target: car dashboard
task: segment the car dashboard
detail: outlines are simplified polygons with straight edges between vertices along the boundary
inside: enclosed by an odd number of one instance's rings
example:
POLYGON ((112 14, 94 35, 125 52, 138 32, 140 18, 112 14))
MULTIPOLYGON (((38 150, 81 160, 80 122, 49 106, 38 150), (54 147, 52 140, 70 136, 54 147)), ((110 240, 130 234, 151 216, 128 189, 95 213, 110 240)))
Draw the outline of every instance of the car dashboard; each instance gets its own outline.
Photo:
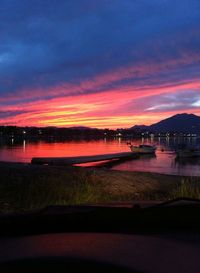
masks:
POLYGON ((34 272, 94 272, 113 272, 158 273, 178 272, 191 273, 200 272, 200 262, 199 258, 200 248, 200 236, 198 219, 196 214, 200 209, 199 204, 189 204, 182 206, 178 205, 156 206, 147 209, 131 208, 79 207, 52 208, 38 213, 12 217, 6 216, 1 219, 0 224, 0 264, 1 272, 34 272))

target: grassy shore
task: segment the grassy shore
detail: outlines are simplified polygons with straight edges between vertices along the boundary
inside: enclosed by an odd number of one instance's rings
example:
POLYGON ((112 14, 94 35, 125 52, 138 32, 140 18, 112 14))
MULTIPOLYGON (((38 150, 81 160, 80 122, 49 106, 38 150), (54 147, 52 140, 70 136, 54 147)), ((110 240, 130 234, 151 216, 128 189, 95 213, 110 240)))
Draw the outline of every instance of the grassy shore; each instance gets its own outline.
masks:
POLYGON ((75 167, 64 167, 42 166, 18 163, 10 163, 0 162, 0 212, 4 213, 11 212, 20 212, 38 209, 51 205, 65 205, 119 201, 148 200, 167 200, 178 197, 187 197, 200 198, 200 178, 184 177, 151 173, 120 171, 75 167))

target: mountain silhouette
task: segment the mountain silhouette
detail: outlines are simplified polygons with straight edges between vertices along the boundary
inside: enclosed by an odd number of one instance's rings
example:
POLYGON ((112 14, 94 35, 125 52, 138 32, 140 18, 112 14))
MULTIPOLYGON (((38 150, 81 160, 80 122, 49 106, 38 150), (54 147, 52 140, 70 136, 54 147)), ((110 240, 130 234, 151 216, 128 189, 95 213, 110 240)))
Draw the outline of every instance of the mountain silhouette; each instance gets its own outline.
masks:
POLYGON ((160 121, 160 122, 153 124, 149 126, 142 125, 138 125, 131 127, 132 130, 141 131, 142 131, 146 130, 154 132, 169 132, 196 133, 200 133, 200 117, 196 115, 192 114, 182 113, 183 114, 178 114, 168 118, 160 121))

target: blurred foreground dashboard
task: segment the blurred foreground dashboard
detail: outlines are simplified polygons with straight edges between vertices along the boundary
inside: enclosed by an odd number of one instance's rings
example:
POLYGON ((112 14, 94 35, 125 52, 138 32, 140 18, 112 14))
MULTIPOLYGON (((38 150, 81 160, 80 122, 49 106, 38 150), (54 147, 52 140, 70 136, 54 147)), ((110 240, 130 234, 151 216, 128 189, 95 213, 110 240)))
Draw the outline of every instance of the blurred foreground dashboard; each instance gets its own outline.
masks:
POLYGON ((178 201, 173 204, 169 204, 161 205, 145 208, 136 207, 132 208, 128 207, 89 207, 54 207, 37 213, 11 216, 2 216, 0 220, 0 272, 27 272, 25 273, 34 272, 88 272, 124 272, 147 273, 166 273, 170 272, 179 273, 200 273, 200 247, 199 216, 200 208, 199 203, 184 202, 184 205, 178 201))

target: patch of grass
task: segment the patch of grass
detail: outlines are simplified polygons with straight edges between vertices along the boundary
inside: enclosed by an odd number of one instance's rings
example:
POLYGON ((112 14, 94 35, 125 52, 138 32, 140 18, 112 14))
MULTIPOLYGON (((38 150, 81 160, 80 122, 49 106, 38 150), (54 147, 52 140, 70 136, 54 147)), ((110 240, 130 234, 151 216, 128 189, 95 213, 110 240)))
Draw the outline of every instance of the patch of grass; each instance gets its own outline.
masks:
POLYGON ((87 173, 79 170, 73 171, 58 171, 54 172, 50 170, 43 173, 25 172, 20 174, 14 171, 6 173, 2 178, 0 185, 0 212, 4 213, 29 211, 42 208, 51 205, 68 205, 100 202, 109 200, 109 195, 105 194, 101 186, 101 184, 94 172, 87 173))
POLYGON ((172 191, 169 195, 169 199, 181 198, 182 197, 189 198, 200 199, 200 179, 198 178, 192 177, 190 178, 183 178, 180 184, 174 189, 172 191))
POLYGON ((200 178, 183 178, 174 176, 146 173, 138 173, 102 170, 88 169, 77 167, 65 167, 43 166, 38 166, 26 164, 0 163, 0 213, 25 212, 40 209, 52 205, 74 205, 90 203, 103 203, 113 201, 169 200, 179 197, 183 197, 200 198, 200 178))

